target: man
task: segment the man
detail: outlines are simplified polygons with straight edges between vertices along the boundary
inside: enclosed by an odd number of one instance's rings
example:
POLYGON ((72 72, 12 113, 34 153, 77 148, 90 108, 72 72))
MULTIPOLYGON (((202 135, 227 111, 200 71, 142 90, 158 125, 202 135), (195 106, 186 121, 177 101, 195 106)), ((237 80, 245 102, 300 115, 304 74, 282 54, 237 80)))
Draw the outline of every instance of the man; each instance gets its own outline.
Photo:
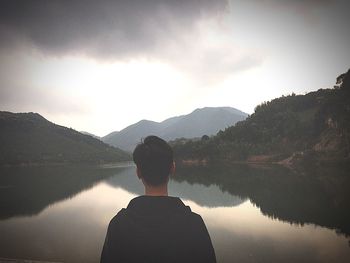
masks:
POLYGON ((184 205, 180 199, 175 197, 169 197, 167 187, 170 174, 175 173, 175 164, 173 160, 173 152, 170 146, 161 138, 154 136, 147 136, 142 143, 138 144, 133 153, 133 159, 136 165, 136 174, 145 186, 145 195, 132 199, 126 209, 122 209, 110 222, 102 252, 101 263, 113 262, 216 262, 214 250, 206 227, 201 217, 197 214, 193 213, 189 207, 184 205))

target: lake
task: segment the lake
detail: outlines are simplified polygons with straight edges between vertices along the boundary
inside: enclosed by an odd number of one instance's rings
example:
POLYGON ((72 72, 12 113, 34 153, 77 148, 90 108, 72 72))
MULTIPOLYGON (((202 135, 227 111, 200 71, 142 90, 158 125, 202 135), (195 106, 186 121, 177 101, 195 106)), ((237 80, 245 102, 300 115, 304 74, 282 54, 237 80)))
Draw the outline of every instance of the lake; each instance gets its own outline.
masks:
MULTIPOLYGON (((198 166, 184 167, 178 166, 177 172, 169 186, 169 195, 178 196, 195 212, 203 217, 213 242, 218 262, 350 262, 350 196, 349 192, 350 180, 349 170, 332 167, 298 172, 275 166, 217 165, 204 167, 198 166)), ((55 261, 60 262, 99 262, 100 254, 109 220, 135 196, 143 194, 143 188, 135 173, 135 167, 126 167, 53 166, 49 167, 13 167, 0 169, 0 258, 10 258, 55 261)))

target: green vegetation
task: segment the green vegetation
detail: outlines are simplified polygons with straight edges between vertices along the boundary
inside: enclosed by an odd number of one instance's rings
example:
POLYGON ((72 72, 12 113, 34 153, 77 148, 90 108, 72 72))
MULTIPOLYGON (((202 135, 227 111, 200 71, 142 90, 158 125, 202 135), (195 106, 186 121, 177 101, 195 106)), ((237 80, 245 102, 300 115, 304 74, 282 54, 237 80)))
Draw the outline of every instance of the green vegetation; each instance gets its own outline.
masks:
POLYGON ((257 106, 254 113, 245 120, 237 123, 212 137, 203 136, 201 140, 194 141, 181 139, 171 142, 174 148, 176 158, 182 160, 195 160, 216 161, 220 160, 258 162, 283 162, 287 164, 303 163, 311 161, 342 161, 350 159, 350 70, 337 78, 337 85, 332 89, 323 89, 303 95, 290 95, 281 97, 257 106))
POLYGON ((37 164, 68 163, 87 163, 92 164, 113 162, 130 160, 130 155, 121 150, 105 144, 99 140, 87 135, 82 134, 72 129, 57 125, 48 121, 37 113, 22 113, 0 112, 0 165, 37 164))

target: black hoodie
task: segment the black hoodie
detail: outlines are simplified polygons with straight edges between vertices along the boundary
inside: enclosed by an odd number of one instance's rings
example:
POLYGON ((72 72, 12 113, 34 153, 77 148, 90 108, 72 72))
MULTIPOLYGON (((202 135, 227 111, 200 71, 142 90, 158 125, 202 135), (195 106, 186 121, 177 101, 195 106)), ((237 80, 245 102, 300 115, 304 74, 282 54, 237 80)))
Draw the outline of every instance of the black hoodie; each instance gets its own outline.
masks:
POLYGON ((184 205, 180 199, 175 197, 161 196, 141 196, 132 199, 126 209, 122 209, 111 221, 108 227, 107 233, 101 256, 101 263, 112 262, 216 262, 214 250, 206 227, 201 217, 191 211, 190 207, 184 205))

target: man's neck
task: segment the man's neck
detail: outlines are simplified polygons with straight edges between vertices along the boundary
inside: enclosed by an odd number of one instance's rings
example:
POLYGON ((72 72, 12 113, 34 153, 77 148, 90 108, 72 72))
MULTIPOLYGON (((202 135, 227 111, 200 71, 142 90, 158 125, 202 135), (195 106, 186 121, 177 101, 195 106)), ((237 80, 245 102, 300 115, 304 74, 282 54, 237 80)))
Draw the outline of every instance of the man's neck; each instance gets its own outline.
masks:
POLYGON ((168 192, 167 185, 155 186, 145 185, 145 195, 152 196, 168 196, 168 192))

